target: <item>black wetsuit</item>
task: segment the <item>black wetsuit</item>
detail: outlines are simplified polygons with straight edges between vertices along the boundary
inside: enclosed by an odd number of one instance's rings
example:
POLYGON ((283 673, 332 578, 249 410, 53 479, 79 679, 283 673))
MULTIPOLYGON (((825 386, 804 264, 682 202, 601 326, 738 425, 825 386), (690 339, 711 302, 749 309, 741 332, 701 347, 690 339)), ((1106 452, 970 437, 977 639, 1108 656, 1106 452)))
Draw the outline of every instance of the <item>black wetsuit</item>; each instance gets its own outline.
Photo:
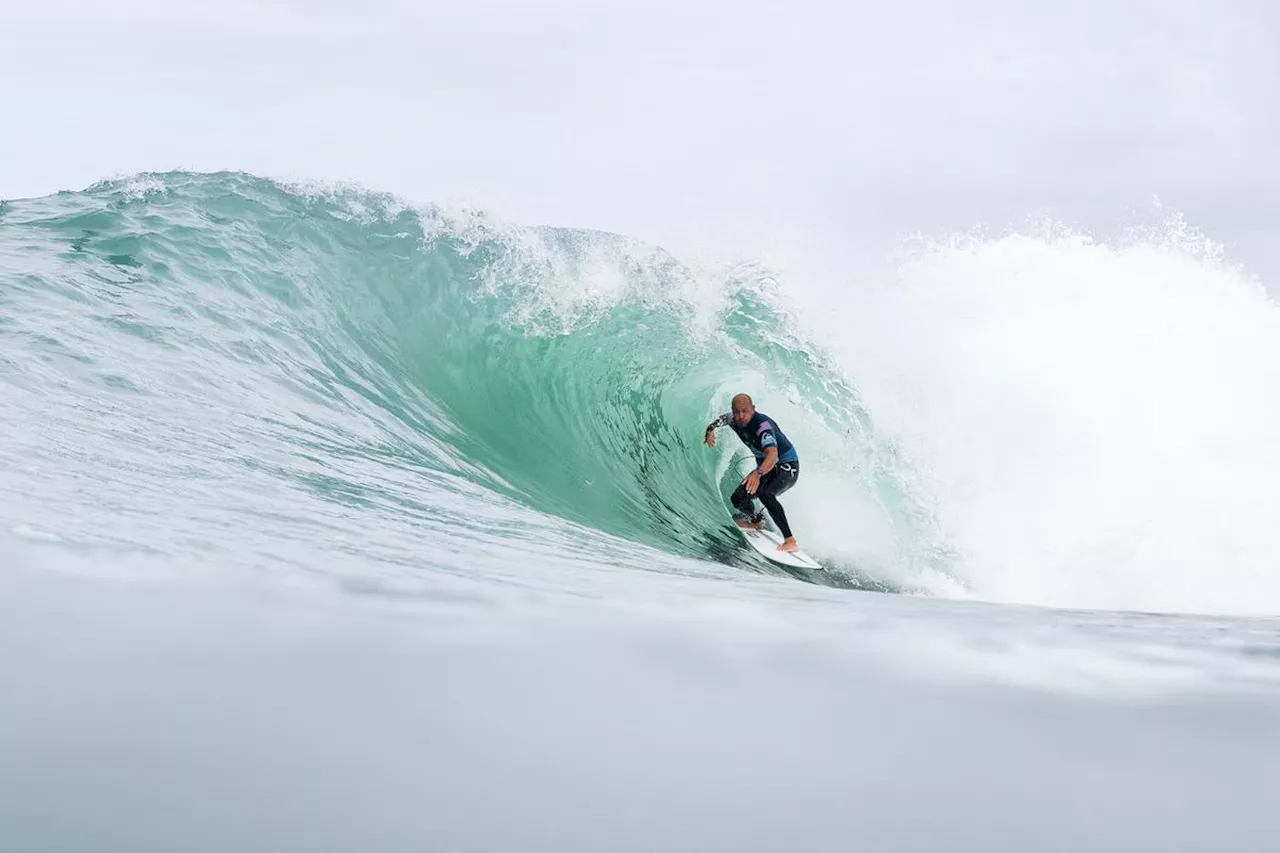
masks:
MULTIPOLYGON (((772 470, 760 477, 758 488, 754 496, 760 499, 783 536, 790 539, 792 534, 783 509, 776 497, 795 485, 799 472, 798 453, 774 420, 757 411, 745 426, 739 426, 729 413, 724 414, 708 425, 708 430, 729 425, 752 452, 758 463, 763 461, 767 447, 777 447, 778 459, 772 470)), ((752 521, 760 521, 751 495, 746 492, 745 484, 740 484, 731 496, 732 504, 752 521)))

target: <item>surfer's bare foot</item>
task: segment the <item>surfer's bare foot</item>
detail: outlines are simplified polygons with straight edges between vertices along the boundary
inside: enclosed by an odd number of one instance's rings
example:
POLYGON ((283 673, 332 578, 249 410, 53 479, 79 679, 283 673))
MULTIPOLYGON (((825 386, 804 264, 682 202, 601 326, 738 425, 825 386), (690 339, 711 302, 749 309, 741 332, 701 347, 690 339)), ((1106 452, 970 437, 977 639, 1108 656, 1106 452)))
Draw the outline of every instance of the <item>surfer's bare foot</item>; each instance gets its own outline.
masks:
POLYGON ((764 527, 764 523, 763 519, 755 520, 745 517, 740 517, 735 519, 736 524, 742 529, 753 530, 759 530, 764 527))
POLYGON ((787 537, 777 548, 778 551, 789 552, 798 551, 798 545, 794 537, 787 537))

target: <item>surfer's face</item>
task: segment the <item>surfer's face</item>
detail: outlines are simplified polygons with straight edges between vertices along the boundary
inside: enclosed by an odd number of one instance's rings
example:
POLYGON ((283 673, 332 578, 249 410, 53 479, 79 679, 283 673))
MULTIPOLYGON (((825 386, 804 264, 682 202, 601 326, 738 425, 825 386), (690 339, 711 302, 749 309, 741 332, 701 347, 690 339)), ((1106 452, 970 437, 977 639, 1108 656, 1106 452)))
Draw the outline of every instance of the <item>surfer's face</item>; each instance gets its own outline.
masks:
POLYGON ((735 403, 732 407, 732 414, 736 423, 741 426, 745 426, 751 419, 754 414, 754 405, 747 403, 735 403))

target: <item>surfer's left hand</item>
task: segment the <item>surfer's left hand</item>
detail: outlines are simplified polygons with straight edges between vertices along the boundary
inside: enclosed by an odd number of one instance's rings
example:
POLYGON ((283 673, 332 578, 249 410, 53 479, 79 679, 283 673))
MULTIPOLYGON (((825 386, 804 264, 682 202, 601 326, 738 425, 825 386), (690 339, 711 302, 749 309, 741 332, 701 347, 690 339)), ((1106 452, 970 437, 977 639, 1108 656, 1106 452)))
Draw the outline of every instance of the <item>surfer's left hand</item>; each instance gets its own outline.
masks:
POLYGON ((754 494, 758 488, 760 476, 758 472, 753 470, 742 481, 748 494, 754 494))

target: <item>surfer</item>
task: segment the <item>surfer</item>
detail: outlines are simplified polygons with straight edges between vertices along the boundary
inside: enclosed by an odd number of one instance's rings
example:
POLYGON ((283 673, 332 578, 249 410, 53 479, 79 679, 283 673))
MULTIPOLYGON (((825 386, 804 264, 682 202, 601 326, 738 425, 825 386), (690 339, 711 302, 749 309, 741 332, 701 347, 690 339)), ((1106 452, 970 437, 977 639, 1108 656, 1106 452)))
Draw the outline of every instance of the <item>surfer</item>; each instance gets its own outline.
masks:
POLYGON ((777 497, 795 484, 799 473, 798 455, 794 447, 772 419, 756 410, 750 396, 740 392, 731 399, 731 413, 722 414, 707 426, 704 441, 708 447, 715 447, 715 429, 730 425, 757 460, 757 467, 745 476, 730 498, 740 514, 735 516, 735 523, 746 529, 761 529, 764 517, 756 511, 752 495, 760 499, 784 538, 778 551, 797 551, 798 546, 777 497))

